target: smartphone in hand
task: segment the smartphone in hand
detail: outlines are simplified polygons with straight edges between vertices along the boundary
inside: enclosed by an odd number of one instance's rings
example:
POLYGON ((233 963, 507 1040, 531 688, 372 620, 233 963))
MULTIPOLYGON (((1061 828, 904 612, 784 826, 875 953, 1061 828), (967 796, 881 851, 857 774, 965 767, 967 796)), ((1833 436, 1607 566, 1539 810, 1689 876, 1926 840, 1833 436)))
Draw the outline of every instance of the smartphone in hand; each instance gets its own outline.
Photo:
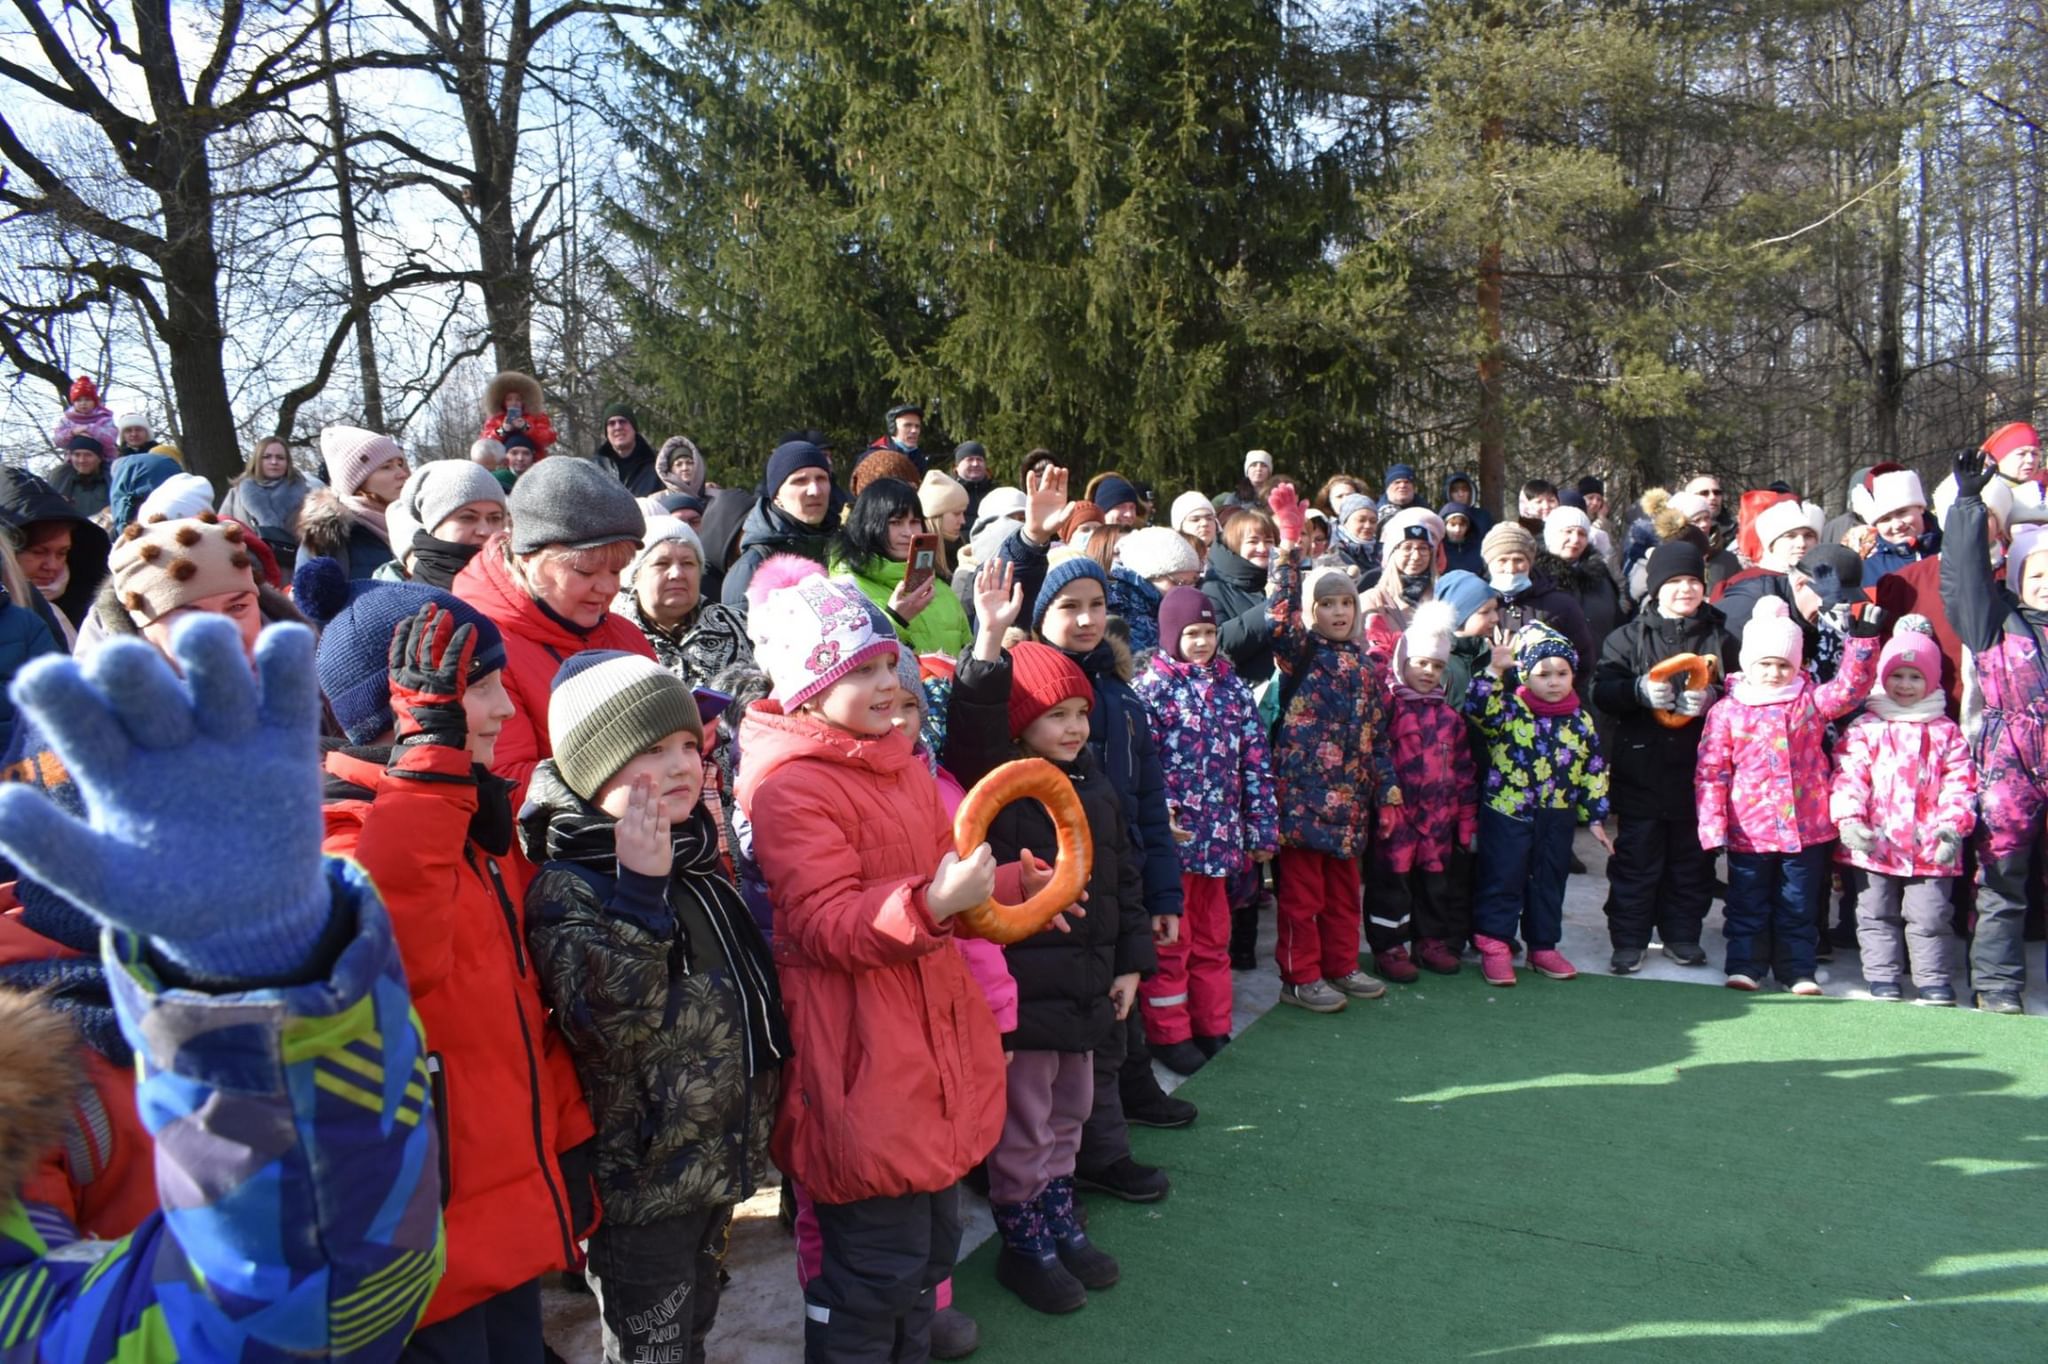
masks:
POLYGON ((906 591, 918 589, 935 577, 938 563, 939 537, 933 533, 920 533, 913 537, 909 551, 904 581, 906 591))

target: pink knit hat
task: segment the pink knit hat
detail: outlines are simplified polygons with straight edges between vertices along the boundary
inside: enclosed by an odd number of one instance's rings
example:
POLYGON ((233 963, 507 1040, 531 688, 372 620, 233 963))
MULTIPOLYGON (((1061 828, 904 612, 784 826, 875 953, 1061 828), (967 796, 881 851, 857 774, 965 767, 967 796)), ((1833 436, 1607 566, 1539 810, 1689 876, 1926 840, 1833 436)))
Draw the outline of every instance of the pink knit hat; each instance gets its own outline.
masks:
POLYGON ((1787 660, 1795 670, 1803 664, 1803 633, 1799 622, 1791 618, 1790 608, 1781 597, 1765 596, 1758 601, 1742 634, 1740 664, 1745 672, 1751 671, 1762 659, 1777 658, 1787 660))
POLYGON ((1904 665, 1918 669, 1931 688, 1940 686, 1942 657, 1938 643, 1933 637, 1931 624, 1924 615, 1909 614, 1900 618, 1895 628, 1894 636, 1881 653, 1878 666, 1878 686, 1883 686, 1893 670, 1904 665))

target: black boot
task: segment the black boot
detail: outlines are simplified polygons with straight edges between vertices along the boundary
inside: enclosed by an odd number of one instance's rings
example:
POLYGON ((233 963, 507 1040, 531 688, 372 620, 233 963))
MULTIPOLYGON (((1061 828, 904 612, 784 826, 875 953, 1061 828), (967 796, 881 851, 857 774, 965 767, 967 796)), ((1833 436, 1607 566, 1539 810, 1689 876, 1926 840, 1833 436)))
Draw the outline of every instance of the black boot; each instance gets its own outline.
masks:
POLYGON ((1190 1039, 1177 1042, 1157 1045, 1152 1050, 1153 1057, 1181 1076, 1192 1076, 1205 1064, 1211 1054, 1190 1039))
POLYGON ((1017 1204, 991 1203, 991 1209, 1002 1243, 996 1266, 997 1281, 1016 1294, 1028 1307, 1046 1314, 1064 1314, 1077 1310, 1086 1304, 1086 1290, 1078 1278, 1061 1262, 1038 1202, 1017 1204))
POLYGON ((1117 1260, 1091 1243, 1077 1218, 1074 1180, 1070 1176, 1051 1180, 1037 1202, 1060 1261, 1087 1290, 1100 1290, 1115 1285, 1121 1276, 1117 1260))
POLYGON ((1259 924, 1260 901, 1255 899, 1247 905, 1235 907, 1231 910, 1230 965, 1233 970, 1257 970, 1257 943, 1259 924))
POLYGON ((1119 1093, 1126 1122, 1135 1125, 1164 1129, 1177 1129, 1193 1124, 1198 1114, 1195 1104, 1165 1093, 1148 1067, 1136 1076, 1127 1075, 1121 1079, 1119 1093))
POLYGON ((1194 1044, 1208 1057, 1212 1059, 1231 1041, 1230 1034, 1219 1036, 1205 1036, 1197 1034, 1192 1038, 1194 1044))
POLYGON ((1091 1171, 1077 1169, 1075 1179, 1080 1187, 1109 1194, 1127 1202, 1142 1203, 1155 1202, 1165 1198, 1170 1190, 1170 1181, 1163 1170, 1141 1164, 1126 1155, 1106 1167, 1091 1171))

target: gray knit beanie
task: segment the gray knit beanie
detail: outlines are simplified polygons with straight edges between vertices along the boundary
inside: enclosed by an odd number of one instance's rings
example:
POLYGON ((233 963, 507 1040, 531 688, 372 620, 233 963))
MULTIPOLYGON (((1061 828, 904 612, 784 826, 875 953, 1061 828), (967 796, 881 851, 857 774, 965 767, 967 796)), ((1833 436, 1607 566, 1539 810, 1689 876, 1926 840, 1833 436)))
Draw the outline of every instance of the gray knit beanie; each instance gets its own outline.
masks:
POLYGON ((582 549, 624 541, 639 544, 646 528, 639 502, 611 472, 588 460, 571 456, 559 456, 538 461, 514 486, 509 503, 512 518, 511 547, 515 554, 531 553, 553 544, 582 549))
POLYGON ((647 657, 621 651, 593 650, 574 655, 562 665, 553 682, 548 711, 548 729, 554 764, 569 789, 586 801, 594 801, 598 791, 640 753, 678 731, 687 731, 700 741, 703 727, 694 696, 680 680, 647 657))
POLYGON ((474 502, 490 502, 502 506, 508 505, 504 489, 487 467, 466 460, 434 460, 420 466, 408 478, 398 498, 386 511, 391 547, 402 556, 412 551, 414 532, 432 533, 444 519, 464 505, 474 502))

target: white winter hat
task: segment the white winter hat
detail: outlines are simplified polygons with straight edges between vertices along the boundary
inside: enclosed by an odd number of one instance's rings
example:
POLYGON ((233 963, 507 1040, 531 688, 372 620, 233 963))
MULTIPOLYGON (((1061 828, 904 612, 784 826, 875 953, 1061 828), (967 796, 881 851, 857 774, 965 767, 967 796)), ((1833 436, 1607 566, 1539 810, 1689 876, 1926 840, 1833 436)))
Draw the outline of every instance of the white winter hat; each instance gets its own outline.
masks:
POLYGON ((1379 539, 1384 547, 1390 547, 1402 540, 1426 537, 1433 548, 1441 544, 1445 533, 1443 522, 1435 512, 1419 505, 1411 505, 1385 520, 1379 528, 1379 539))
POLYGON ((971 539, 995 520, 1022 515, 1028 511, 1028 496, 1020 489, 1006 485, 990 489, 983 497, 978 507, 974 524, 970 532, 971 539))
POLYGON ((173 475, 148 495, 136 514, 136 522, 146 524, 158 515, 167 520, 178 520, 195 517, 201 512, 214 510, 215 496, 211 483, 201 475, 180 473, 173 475))
POLYGON ((1432 659, 1448 662, 1456 625, 1456 609, 1448 602, 1433 599, 1421 603, 1414 608, 1409 625, 1397 643, 1394 660, 1397 679, 1402 665, 1409 659, 1432 659))
POLYGON ((628 564, 620 579, 621 594, 633 593, 636 589, 638 576, 652 553, 664 543, 681 543, 695 550, 700 568, 705 564, 705 552, 698 532, 681 519, 665 514, 648 516, 643 546, 628 564))
POLYGON ((1575 507, 1560 505, 1545 518, 1543 525, 1543 538, 1546 549, 1554 555, 1562 555, 1562 538, 1565 531, 1575 527, 1586 532, 1590 540, 1593 525, 1585 512, 1575 507))
POLYGON ((1677 512, 1689 521, 1710 510, 1710 504, 1702 495, 1681 491, 1670 495, 1665 505, 1677 512))
POLYGON ((1803 631, 1799 622, 1791 618, 1789 606, 1781 597, 1766 595, 1758 600, 1741 634, 1740 663, 1745 672, 1752 671, 1760 660, 1771 658, 1784 659, 1797 670, 1803 663, 1803 631))
POLYGON ((1178 531, 1189 517, 1204 511, 1214 517, 1215 507, 1210 498, 1198 491, 1190 490, 1179 495, 1171 505, 1169 523, 1174 530, 1178 531))
POLYGON ((1788 499, 1771 505, 1758 515, 1754 524, 1759 546, 1766 552, 1784 534, 1803 529, 1819 534, 1825 523, 1824 513, 1820 507, 1814 504, 1788 499))
POLYGON ((1130 533, 1116 546, 1119 565, 1147 580, 1169 577, 1177 573, 1193 573, 1200 566, 1195 551, 1178 531, 1162 527, 1146 527, 1130 533))
POLYGON ((1927 507, 1927 498, 1918 474, 1910 470, 1897 470, 1875 476, 1870 482, 1868 520, 1873 522, 1890 514, 1914 506, 1927 507))
POLYGON ((395 456, 403 459, 403 451, 391 437, 361 428, 340 425, 323 428, 320 438, 322 456, 332 487, 345 496, 356 493, 369 473, 395 456))
POLYGON ((140 427, 153 433, 150 420, 146 413, 131 410, 116 416, 115 425, 117 432, 133 427, 140 427))
POLYGON ((1246 452, 1243 463, 1243 470, 1247 476, 1255 464, 1263 464, 1270 473, 1274 467, 1274 461, 1272 455, 1267 451, 1260 449, 1254 449, 1246 452))

